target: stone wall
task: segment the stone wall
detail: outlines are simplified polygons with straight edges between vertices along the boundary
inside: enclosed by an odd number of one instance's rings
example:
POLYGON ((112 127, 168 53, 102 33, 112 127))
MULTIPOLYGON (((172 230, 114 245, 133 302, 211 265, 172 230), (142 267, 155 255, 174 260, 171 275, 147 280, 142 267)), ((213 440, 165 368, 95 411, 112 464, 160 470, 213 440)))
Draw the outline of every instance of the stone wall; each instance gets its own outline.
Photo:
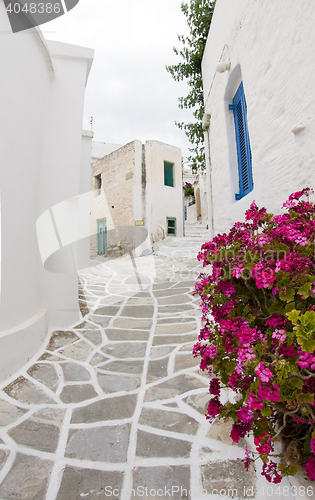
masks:
POLYGON ((141 172, 141 145, 140 141, 133 141, 95 162, 93 162, 91 174, 91 256, 94 257, 97 253, 97 221, 107 218, 107 247, 109 253, 127 251, 129 247, 134 247, 135 243, 135 230, 134 198, 135 186, 138 181, 139 171, 141 172), (97 181, 96 177, 101 175, 102 188, 100 194, 97 188, 97 181))

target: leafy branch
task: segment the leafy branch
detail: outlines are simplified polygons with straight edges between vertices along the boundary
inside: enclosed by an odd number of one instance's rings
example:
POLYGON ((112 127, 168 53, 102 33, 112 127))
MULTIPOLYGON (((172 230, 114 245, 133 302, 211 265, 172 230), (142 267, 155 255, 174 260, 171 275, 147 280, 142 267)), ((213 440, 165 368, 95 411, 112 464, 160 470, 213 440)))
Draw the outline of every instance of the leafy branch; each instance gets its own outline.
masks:
POLYGON ((178 35, 178 39, 182 45, 181 49, 173 48, 176 55, 184 61, 174 65, 166 66, 166 69, 171 75, 175 81, 181 81, 186 79, 190 89, 187 95, 179 98, 179 107, 182 109, 192 109, 193 113, 194 121, 189 123, 181 122, 175 122, 176 126, 184 131, 193 147, 188 149, 192 153, 187 159, 193 169, 205 169, 204 135, 202 127, 202 119, 204 114, 203 91, 201 68, 201 64, 203 55, 215 5, 215 0, 190 0, 190 4, 183 2, 181 5, 181 10, 186 17, 190 32, 188 36, 178 35))

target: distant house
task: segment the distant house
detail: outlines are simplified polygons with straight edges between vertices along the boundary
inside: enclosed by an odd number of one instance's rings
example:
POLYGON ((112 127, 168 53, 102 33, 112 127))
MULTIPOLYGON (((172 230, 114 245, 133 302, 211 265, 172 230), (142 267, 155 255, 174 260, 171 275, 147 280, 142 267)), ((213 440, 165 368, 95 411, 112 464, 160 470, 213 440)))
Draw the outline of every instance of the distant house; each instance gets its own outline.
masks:
POLYGON ((134 249, 137 255, 150 251, 152 243, 168 236, 183 236, 182 154, 179 148, 156 141, 148 141, 144 144, 136 140, 113 151, 97 161, 93 160, 91 170, 91 256, 115 253, 129 252, 134 249))
POLYGON ((1 287, 0 310, 0 381, 10 376, 23 366, 40 348, 49 328, 67 328, 80 320, 78 304, 78 274, 55 272, 58 259, 62 261, 61 251, 67 247, 68 235, 64 230, 64 206, 73 212, 77 196, 89 190, 89 172, 86 162, 90 163, 91 132, 82 133, 83 108, 85 88, 93 58, 94 50, 56 42, 46 42, 38 27, 19 33, 12 34, 4 3, 0 1, 0 26, 2 41, 0 45, 0 55, 2 70, 0 101, 1 107, 0 127, 1 139, 0 151, 1 161, 0 177, 1 195, 1 287), (52 269, 48 270, 48 259, 55 259, 52 269))
POLYGON ((265 205, 270 212, 279 212, 283 201, 293 192, 310 185, 315 186, 315 101, 314 92, 315 70, 314 54, 315 40, 315 3, 311 1, 299 3, 294 0, 265 0, 261 2, 249 0, 217 0, 203 59, 202 67, 205 107, 204 126, 206 138, 209 215, 209 224, 212 234, 228 230, 235 221, 243 219, 245 211, 254 199, 259 206, 265 205))
POLYGON ((198 221, 207 221, 208 217, 207 192, 208 187, 207 184, 207 178, 205 172, 198 172, 194 171, 188 167, 183 169, 183 186, 187 188, 191 186, 194 190, 194 194, 189 196, 185 195, 184 198, 184 208, 185 220, 189 223, 194 223, 198 221))

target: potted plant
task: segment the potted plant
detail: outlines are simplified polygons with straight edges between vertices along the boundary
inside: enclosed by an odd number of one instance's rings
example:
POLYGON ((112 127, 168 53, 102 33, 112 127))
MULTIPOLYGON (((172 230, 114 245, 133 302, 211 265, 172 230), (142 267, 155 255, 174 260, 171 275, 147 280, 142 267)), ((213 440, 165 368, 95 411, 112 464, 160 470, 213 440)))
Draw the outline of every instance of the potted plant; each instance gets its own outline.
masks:
POLYGON ((279 483, 284 476, 294 475, 301 467, 310 479, 315 480, 315 280, 315 205, 308 200, 312 189, 306 188, 291 195, 283 206, 285 212, 281 215, 273 215, 253 202, 245 214, 245 222, 236 222, 228 234, 219 234, 210 241, 202 245, 198 258, 211 272, 199 275, 195 290, 201 298, 204 324, 192 354, 201 357, 200 368, 208 371, 211 380, 209 390, 211 396, 206 417, 211 422, 217 418, 233 418, 231 437, 235 442, 248 435, 253 433, 256 452, 251 452, 246 448, 245 465, 247 469, 251 461, 260 457, 263 462, 262 473, 269 482, 279 483), (228 387, 236 393, 235 401, 220 402, 221 387, 228 387), (275 455, 274 446, 279 439, 282 443, 282 453, 275 455))

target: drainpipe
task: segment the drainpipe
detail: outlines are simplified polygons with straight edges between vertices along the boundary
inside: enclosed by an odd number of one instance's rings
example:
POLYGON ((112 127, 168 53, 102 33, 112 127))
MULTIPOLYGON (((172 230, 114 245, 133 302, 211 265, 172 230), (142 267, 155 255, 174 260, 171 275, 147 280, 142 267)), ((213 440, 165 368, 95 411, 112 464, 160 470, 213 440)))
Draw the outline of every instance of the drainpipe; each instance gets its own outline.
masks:
POLYGON ((182 159, 182 204, 183 222, 183 237, 185 237, 185 202, 184 204, 185 199, 183 185, 183 157, 182 159))
POLYGON ((210 124, 211 114, 204 114, 202 124, 204 132, 205 145, 205 149, 206 169, 208 181, 207 197, 208 205, 208 219, 209 219, 208 223, 209 239, 212 239, 214 236, 214 225, 213 202, 212 179, 212 169, 210 151, 210 124))

